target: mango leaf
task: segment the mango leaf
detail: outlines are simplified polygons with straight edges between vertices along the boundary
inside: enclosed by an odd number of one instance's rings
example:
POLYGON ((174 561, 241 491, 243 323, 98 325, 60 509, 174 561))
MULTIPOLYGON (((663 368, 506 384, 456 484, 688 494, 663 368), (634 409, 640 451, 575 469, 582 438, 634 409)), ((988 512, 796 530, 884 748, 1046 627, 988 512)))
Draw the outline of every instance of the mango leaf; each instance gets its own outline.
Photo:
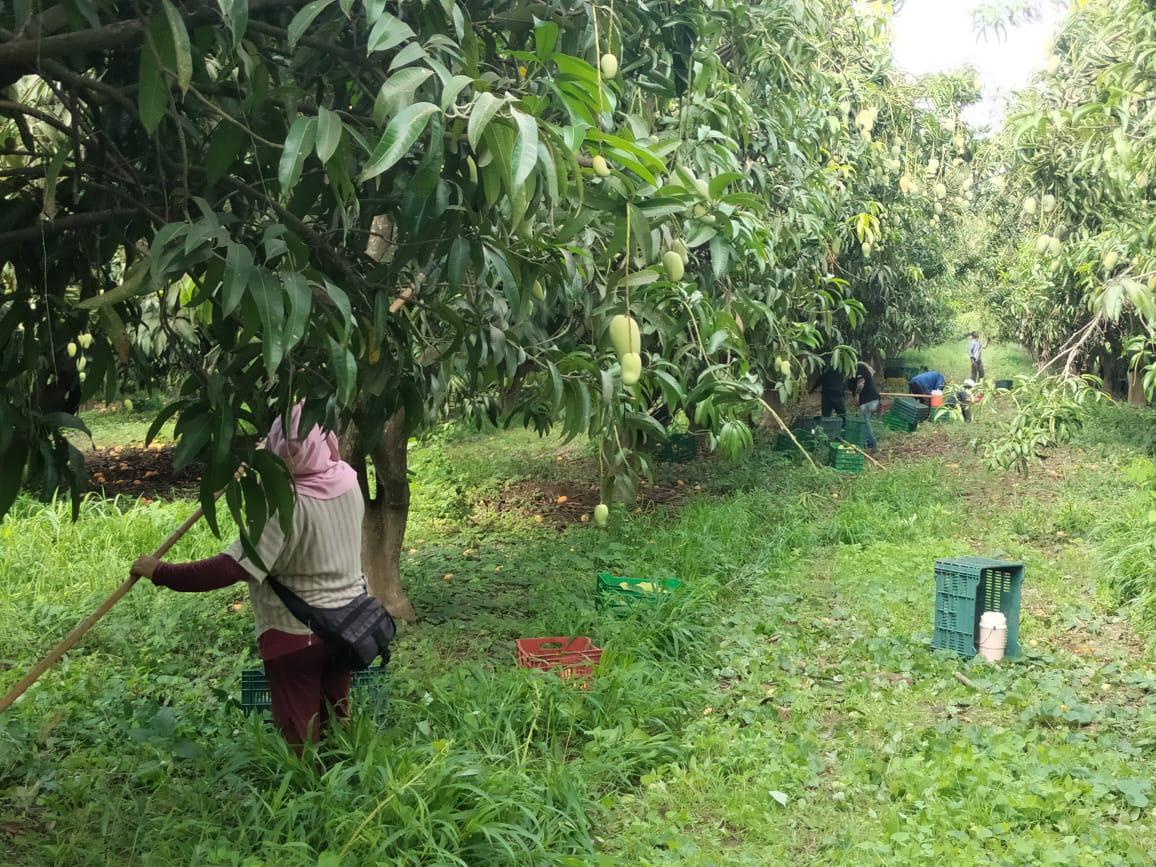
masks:
POLYGON ((534 33, 535 45, 535 54, 540 62, 547 63, 553 55, 556 47, 560 29, 558 24, 552 21, 548 21, 537 24, 534 33))
POLYGON ((45 172, 43 203, 42 211, 46 218, 50 220, 54 219, 57 211, 56 204, 56 189, 60 172, 71 150, 71 141, 62 142, 54 154, 45 172))
POLYGON ((344 127, 340 116, 335 112, 323 107, 318 107, 318 122, 316 138, 316 150, 318 157, 323 164, 327 164, 335 152, 340 142, 344 127))
POLYGON ((457 98, 462 91, 473 83, 473 79, 468 76, 462 75, 455 75, 448 81, 443 83, 443 88, 441 100, 441 106, 443 111, 447 111, 454 106, 457 98))
POLYGON ((647 285, 658 280, 660 275, 657 269, 653 268, 648 268, 631 273, 619 280, 617 285, 624 287, 631 287, 647 285))
POLYGON ((191 83, 192 75, 192 62, 189 37, 185 24, 181 15, 169 0, 163 0, 162 7, 169 27, 171 43, 174 54, 175 72, 182 94, 187 93, 191 83))
POLYGON ((290 475, 282 461, 270 451, 261 448, 254 454, 253 465, 259 475, 269 503, 273 506, 278 515, 282 532, 288 532, 291 526, 295 502, 295 497, 290 475))
POLYGON ((423 46, 415 42, 404 47, 398 52, 390 63, 389 70, 392 71, 424 59, 428 59, 428 56, 423 46))
POLYGON ((319 14, 334 1, 332 0, 315 0, 299 10, 288 25, 288 43, 291 50, 295 49, 299 41, 319 14))
POLYGON ((161 64, 157 55, 157 46, 158 36, 153 33, 165 25, 158 16, 149 21, 148 32, 152 38, 147 39, 141 49, 138 76, 138 110, 142 125, 150 135, 154 134, 167 108, 169 96, 168 84, 161 71, 161 64))
POLYGON ((307 322, 312 306, 311 290, 305 278, 301 273, 293 271, 281 272, 281 281, 289 301, 289 314, 285 327, 283 340, 285 352, 293 349, 304 335, 307 322))
POLYGON ((367 54, 388 50, 415 36, 414 32, 410 27, 395 16, 387 12, 382 11, 370 32, 367 44, 367 54))
MULTIPOLYGON (((119 286, 102 294, 79 301, 76 305, 77 309, 92 310, 118 303, 136 295, 142 290, 144 278, 149 273, 149 259, 141 259, 126 271, 119 286)), ((154 248, 158 249, 164 245, 154 242, 154 248)))
POLYGON ((468 140, 472 149, 477 153, 479 142, 491 120, 504 101, 488 92, 483 92, 474 100, 469 119, 467 133, 468 140))
POLYGON ((417 88, 433 74, 432 70, 412 67, 397 71, 383 83, 376 97, 373 112, 374 123, 382 124, 386 117, 396 112, 401 102, 412 98, 417 88))
POLYGON ((218 124, 211 137, 205 159, 206 179, 211 186, 227 174, 235 161, 244 143, 244 133, 240 127, 232 123, 222 121, 218 124))
POLYGON ((317 118, 300 115, 294 122, 287 135, 279 163, 278 176, 283 195, 289 195, 300 178, 305 159, 314 148, 317 126, 317 118))
POLYGON ((173 467, 177 470, 182 469, 198 456, 210 438, 212 427, 212 416, 203 410, 193 417, 183 416, 180 422, 181 432, 173 457, 173 467))
POLYGON ((266 268, 261 267, 254 270, 252 278, 249 282, 248 291, 257 309, 262 325, 262 350, 267 371, 272 375, 281 362, 284 354, 284 346, 282 342, 284 334, 284 302, 281 291, 281 285, 274 274, 266 268))
POLYGON ((356 360, 348 350, 336 341, 331 338, 329 342, 330 346, 330 364, 336 380, 338 401, 341 405, 346 406, 351 402, 355 390, 357 369, 356 360))
POLYGON ((234 46, 240 44, 247 30, 249 15, 249 0, 218 0, 218 5, 221 9, 222 15, 230 29, 234 46))
POLYGON ((340 313, 343 337, 347 336, 349 330, 354 324, 351 306, 348 296, 344 291, 329 281, 324 279, 323 284, 326 293, 340 313))
POLYGON ((240 303, 251 274, 253 265, 253 259, 250 251, 246 246, 231 242, 228 247, 225 270, 222 282, 222 314, 227 317, 240 303))
POLYGON ((512 174, 514 186, 518 188, 522 187, 532 172, 537 162, 538 146, 538 129, 536 119, 516 109, 511 109, 511 114, 517 126, 518 133, 514 146, 512 156, 512 174))
POLYGON ((433 114, 440 110, 436 105, 426 102, 418 102, 401 111, 390 123, 358 179, 364 182, 380 175, 394 166, 409 150, 417 139, 421 135, 433 114))

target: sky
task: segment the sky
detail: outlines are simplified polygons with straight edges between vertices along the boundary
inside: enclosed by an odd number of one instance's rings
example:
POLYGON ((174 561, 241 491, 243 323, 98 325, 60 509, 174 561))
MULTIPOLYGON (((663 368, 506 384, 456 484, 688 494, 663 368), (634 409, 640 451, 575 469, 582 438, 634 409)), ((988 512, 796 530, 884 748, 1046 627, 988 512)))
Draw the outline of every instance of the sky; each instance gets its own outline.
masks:
POLYGON ((1042 3, 1043 20, 1008 29, 1006 39, 989 34, 982 38, 973 28, 971 12, 982 0, 906 0, 894 20, 894 55, 899 67, 914 75, 954 70, 969 64, 978 71, 984 95, 983 102, 969 108, 964 117, 973 126, 998 126, 1003 114, 1003 98, 1028 84, 1032 76, 1042 68, 1048 56, 1048 46, 1063 13, 1047 2, 1042 3))

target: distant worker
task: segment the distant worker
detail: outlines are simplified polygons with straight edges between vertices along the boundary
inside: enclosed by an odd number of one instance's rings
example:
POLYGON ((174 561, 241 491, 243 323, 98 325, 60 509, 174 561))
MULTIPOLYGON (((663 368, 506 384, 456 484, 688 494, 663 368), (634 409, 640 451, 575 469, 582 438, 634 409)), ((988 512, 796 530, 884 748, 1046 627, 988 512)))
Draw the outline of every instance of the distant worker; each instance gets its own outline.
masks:
POLYGON ((828 365, 811 391, 819 390, 821 397, 821 416, 826 417, 835 415, 846 416, 846 407, 844 397, 845 379, 842 373, 832 366, 828 365))
POLYGON ((874 380, 874 371, 866 362, 860 361, 857 366, 855 377, 848 381, 849 390, 857 397, 860 412, 865 424, 865 448, 874 449, 877 445, 871 422, 872 415, 880 409, 880 395, 874 380))
POLYGON ((942 391, 945 383, 944 377, 939 371, 926 370, 913 378, 908 382, 909 392, 914 395, 930 395, 936 391, 942 391))
POLYGON ((982 351, 984 347, 981 343, 980 339, 980 335, 978 331, 970 332, 969 356, 971 364, 971 380, 978 381, 985 378, 985 372, 982 357, 982 351))
POLYGON ((956 397, 964 421, 970 423, 972 419, 971 410, 971 406, 975 399, 973 391, 977 383, 972 379, 966 379, 961 390, 957 392, 956 397))

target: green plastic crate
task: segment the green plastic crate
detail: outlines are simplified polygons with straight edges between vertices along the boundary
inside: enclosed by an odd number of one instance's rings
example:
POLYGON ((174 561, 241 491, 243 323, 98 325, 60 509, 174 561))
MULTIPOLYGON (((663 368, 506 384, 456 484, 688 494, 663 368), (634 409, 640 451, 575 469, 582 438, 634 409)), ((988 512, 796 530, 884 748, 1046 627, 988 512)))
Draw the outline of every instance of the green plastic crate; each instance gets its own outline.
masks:
POLYGON ((920 422, 929 418, 930 408, 928 402, 911 397, 897 397, 892 404, 891 413, 909 422, 920 422))
POLYGON ((655 461, 663 463, 685 463, 693 461, 698 455, 699 449, 698 439, 692 434, 675 433, 669 435, 668 441, 657 445, 653 454, 655 461))
POLYGON ((847 442, 862 447, 866 446, 866 421, 862 418, 848 417, 845 421, 842 438, 847 442))
POLYGON ((902 367, 902 375, 905 380, 909 381, 920 373, 922 372, 919 366, 906 365, 902 367))
POLYGON ((841 443, 829 443, 828 459, 829 463, 834 469, 841 472, 858 473, 864 469, 864 456, 851 446, 841 443))
MULTIPOLYGON (((263 668, 255 668, 242 670, 241 687, 241 707, 246 712, 265 712, 270 710, 271 704, 268 682, 263 668)), ((351 691, 359 693, 372 702, 379 702, 385 700, 387 693, 387 668, 381 664, 370 668, 354 672, 351 691)))
POLYGON ((969 557, 937 560, 935 566, 935 581, 936 591, 932 645, 936 649, 947 649, 966 657, 974 657, 977 652, 980 619, 985 611, 999 611, 1006 617, 1008 630, 1005 657, 1018 657, 1021 652, 1018 635, 1021 590, 1025 571, 1023 563, 969 557))
MULTIPOLYGON (((791 433, 803 448, 809 450, 814 450, 819 444, 821 436, 809 430, 792 429, 791 433)), ((785 433, 780 433, 776 439, 775 449, 786 453, 797 452, 797 447, 790 437, 785 433)))
POLYGON ((598 610, 607 609, 618 612, 626 612, 637 606, 653 606, 681 587, 681 583, 677 578, 654 579, 619 577, 605 571, 597 574, 595 593, 595 605, 598 610))
POLYGON ((884 422, 887 428, 893 431, 911 433, 916 431, 918 427, 918 422, 905 420, 903 417, 897 415, 892 412, 888 412, 884 417, 884 422))
POLYGON ((844 417, 839 415, 819 418, 819 426, 821 430, 829 440, 837 439, 842 435, 844 424, 844 417))
POLYGON ((898 363, 887 362, 884 366, 883 374, 885 379, 893 379, 904 378, 905 367, 898 363))

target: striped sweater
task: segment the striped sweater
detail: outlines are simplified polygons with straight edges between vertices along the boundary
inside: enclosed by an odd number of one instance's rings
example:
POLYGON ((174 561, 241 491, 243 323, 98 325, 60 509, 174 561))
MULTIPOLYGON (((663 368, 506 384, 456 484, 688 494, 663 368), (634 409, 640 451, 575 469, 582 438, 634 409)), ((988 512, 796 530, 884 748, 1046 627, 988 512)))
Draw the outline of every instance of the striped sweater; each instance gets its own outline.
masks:
POLYGON ((254 547, 268 572, 247 556, 238 540, 225 552, 241 565, 250 576, 249 586, 258 637, 270 628, 297 635, 308 635, 311 631, 289 612, 265 579, 269 573, 311 605, 324 608, 340 607, 365 592, 366 586, 361 567, 362 522, 365 508, 360 488, 356 487, 329 501, 298 495, 289 534, 282 533, 278 518, 269 520, 254 547))

